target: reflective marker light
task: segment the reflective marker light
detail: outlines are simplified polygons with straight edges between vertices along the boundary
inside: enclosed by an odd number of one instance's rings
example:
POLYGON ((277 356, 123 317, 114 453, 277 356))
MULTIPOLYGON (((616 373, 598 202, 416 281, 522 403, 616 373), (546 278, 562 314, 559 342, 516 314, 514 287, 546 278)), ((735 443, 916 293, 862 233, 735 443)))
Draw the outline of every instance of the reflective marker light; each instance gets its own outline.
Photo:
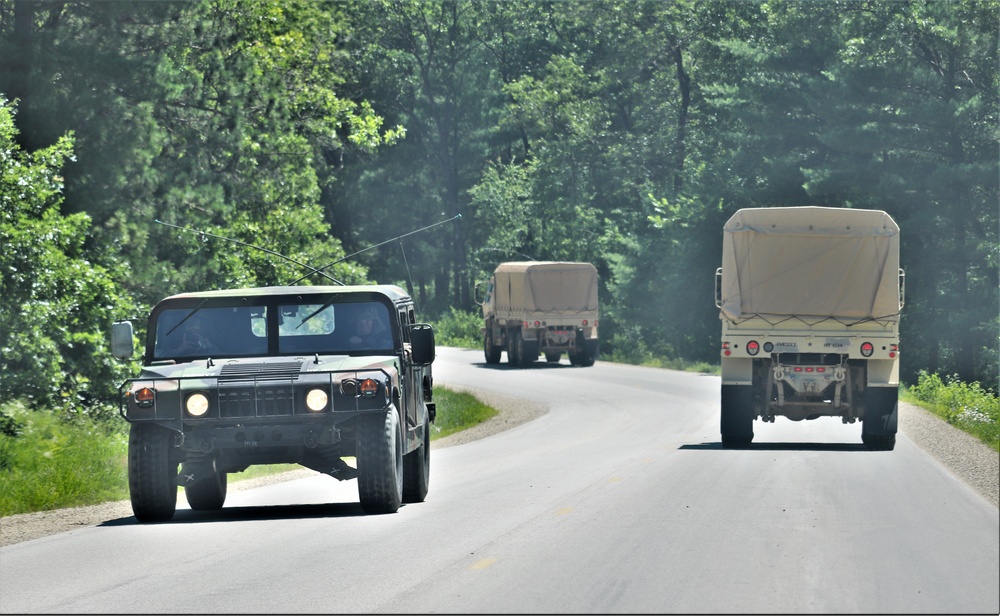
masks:
POLYGON ((306 405, 310 410, 316 412, 321 411, 326 408, 329 401, 329 396, 325 390, 317 388, 318 389, 313 389, 308 392, 305 399, 306 405))
POLYGON ((194 417, 201 417, 207 413, 209 406, 208 398, 202 393, 194 393, 187 398, 186 405, 186 409, 189 414, 194 417))
POLYGON ((148 387, 144 387, 134 392, 134 398, 137 405, 142 408, 147 408, 153 406, 155 397, 155 393, 154 390, 148 387))
POLYGON ((868 342, 864 342, 861 346, 860 351, 863 357, 870 357, 874 351, 874 347, 872 343, 868 342))
POLYGON ((360 383, 359 389, 362 396, 370 398, 375 396, 377 393, 379 388, 379 384, 375 379, 367 378, 360 383))
POLYGON ((756 356, 760 350, 760 346, 758 342, 754 340, 752 340, 747 343, 746 348, 747 353, 752 356, 756 356))

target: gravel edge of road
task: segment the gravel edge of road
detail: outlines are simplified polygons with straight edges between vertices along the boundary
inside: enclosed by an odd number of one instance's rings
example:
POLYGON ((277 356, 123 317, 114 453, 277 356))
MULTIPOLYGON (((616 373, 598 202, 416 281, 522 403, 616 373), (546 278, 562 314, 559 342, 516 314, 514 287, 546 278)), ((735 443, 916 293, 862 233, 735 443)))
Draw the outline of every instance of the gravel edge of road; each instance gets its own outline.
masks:
MULTIPOLYGON (((936 459, 951 472, 979 493, 996 507, 1000 507, 1000 455, 985 444, 918 406, 899 402, 899 430, 936 459)), ((132 517, 130 501, 125 500, 95 505, 0 517, 0 547, 116 520, 132 517)), ((493 392, 449 385, 457 390, 470 392, 482 402, 498 410, 498 414, 486 421, 455 434, 432 441, 431 450, 455 446, 492 436, 538 418, 549 411, 543 406, 493 392)), ((301 469, 279 474, 229 483, 229 490, 244 490, 313 475, 316 471, 301 469)))

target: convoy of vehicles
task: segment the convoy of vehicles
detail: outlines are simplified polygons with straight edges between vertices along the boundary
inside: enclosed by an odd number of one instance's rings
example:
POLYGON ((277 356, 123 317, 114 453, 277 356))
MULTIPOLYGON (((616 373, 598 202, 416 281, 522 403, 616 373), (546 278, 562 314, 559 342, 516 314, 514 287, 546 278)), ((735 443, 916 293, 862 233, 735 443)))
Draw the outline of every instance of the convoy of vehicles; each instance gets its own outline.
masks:
MULTIPOLYGON (((161 522, 174 517, 179 484, 193 510, 220 510, 226 498, 228 475, 258 464, 295 463, 341 480, 357 479, 361 507, 368 513, 392 513, 405 502, 422 502, 428 493, 430 461, 430 424, 435 418, 431 365, 435 357, 433 328, 416 320, 413 299, 401 288, 389 285, 358 286, 286 286, 185 293, 162 299, 149 314, 141 372, 122 385, 121 413, 129 423, 128 476, 132 508, 139 522, 161 522)), ((113 355, 125 359, 134 353, 132 323, 124 320, 112 326, 113 355)))
POLYGON ((556 363, 565 353, 573 366, 592 366, 599 352, 598 323, 598 273, 591 263, 569 262, 523 261, 500 263, 486 284, 481 302, 484 324, 482 331, 485 360, 489 364, 498 364, 505 350, 509 364, 521 367, 530 366, 542 353, 548 362, 556 363))
MULTIPOLYGON (((405 502, 423 502, 429 490, 430 426, 436 415, 431 367, 435 357, 434 329, 417 321, 412 297, 395 285, 281 286, 185 293, 163 299, 149 313, 140 373, 122 384, 121 413, 129 423, 128 479, 133 510, 139 522, 161 522, 173 518, 180 485, 192 510, 217 510, 225 504, 228 475, 258 464, 295 463, 341 480, 357 479, 360 504, 368 513, 392 513, 405 502)), ((716 302, 721 318, 721 436, 724 447, 744 447, 753 440, 753 421, 773 422, 779 415, 795 421, 831 416, 862 424, 861 439, 872 450, 894 449, 899 379, 899 322, 903 301, 903 271, 899 267, 899 227, 885 211, 824 207, 778 207, 739 209, 724 226, 723 261, 716 274, 716 302)), ((482 290, 483 346, 486 364, 498 364, 504 351, 511 366, 528 367, 541 355, 554 364, 566 353, 573 366, 592 366, 598 354, 598 275, 591 263, 526 261, 500 263, 482 290)), ((112 326, 111 347, 116 358, 129 358, 135 353, 133 323, 123 320, 112 326)))
POLYGON ((827 416, 840 417, 844 423, 862 422, 861 441, 871 450, 893 450, 897 431, 897 405, 899 381, 899 320, 904 301, 904 272, 899 266, 899 227, 884 211, 821 207, 775 207, 738 210, 725 225, 721 267, 716 274, 716 301, 722 325, 721 350, 721 437, 724 447, 742 447, 753 441, 753 420, 773 422, 778 415, 796 421, 827 416))

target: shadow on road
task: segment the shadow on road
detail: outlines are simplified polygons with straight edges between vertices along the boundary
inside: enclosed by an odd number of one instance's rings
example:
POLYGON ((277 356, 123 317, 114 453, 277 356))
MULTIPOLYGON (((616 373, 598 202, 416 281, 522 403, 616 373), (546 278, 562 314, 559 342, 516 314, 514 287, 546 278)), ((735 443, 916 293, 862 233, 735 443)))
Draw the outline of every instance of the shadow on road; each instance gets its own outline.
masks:
MULTIPOLYGON (((276 505, 245 507, 225 507, 221 510, 211 511, 178 510, 170 521, 159 523, 168 525, 193 524, 212 522, 263 520, 338 518, 369 516, 358 503, 331 503, 321 504, 276 505)), ((135 517, 130 516, 102 522, 99 526, 126 526, 139 524, 135 517)))
MULTIPOLYGON (((763 443, 755 443, 742 447, 730 449, 740 451, 851 451, 866 452, 870 451, 863 443, 817 443, 795 442, 783 443, 765 442, 763 443)), ((682 450, 721 450, 730 448, 724 448, 721 442, 713 442, 709 443, 687 444, 678 448, 682 450)))
POLYGON ((558 363, 551 363, 544 361, 537 361, 524 367, 514 366, 505 361, 497 364, 489 364, 484 361, 471 364, 473 367, 492 370, 527 370, 550 369, 557 369, 566 368, 564 369, 579 368, 570 364, 558 363))

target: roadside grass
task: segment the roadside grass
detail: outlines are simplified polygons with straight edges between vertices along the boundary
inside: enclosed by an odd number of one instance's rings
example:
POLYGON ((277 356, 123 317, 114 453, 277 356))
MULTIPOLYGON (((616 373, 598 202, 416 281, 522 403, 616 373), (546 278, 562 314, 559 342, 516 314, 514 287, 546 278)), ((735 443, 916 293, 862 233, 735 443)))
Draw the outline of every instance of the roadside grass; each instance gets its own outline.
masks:
POLYGON ((996 451, 1000 452, 1000 400, 995 393, 982 387, 979 382, 967 383, 960 381, 957 375, 949 375, 943 380, 939 375, 920 370, 917 385, 901 388, 901 399, 920 406, 940 417, 950 424, 976 437, 996 451))
MULTIPOLYGON (((68 421, 54 414, 28 410, 22 402, 0 403, 0 517, 18 514, 103 503, 128 499, 127 462, 128 427, 124 422, 68 421)), ((451 391, 439 386, 434 389, 437 412, 436 422, 432 423, 431 441, 449 435, 482 422, 496 414, 497 410, 483 404, 469 393, 451 391)), ((230 481, 239 481, 301 469, 297 464, 253 465, 241 473, 229 475, 230 481)))

